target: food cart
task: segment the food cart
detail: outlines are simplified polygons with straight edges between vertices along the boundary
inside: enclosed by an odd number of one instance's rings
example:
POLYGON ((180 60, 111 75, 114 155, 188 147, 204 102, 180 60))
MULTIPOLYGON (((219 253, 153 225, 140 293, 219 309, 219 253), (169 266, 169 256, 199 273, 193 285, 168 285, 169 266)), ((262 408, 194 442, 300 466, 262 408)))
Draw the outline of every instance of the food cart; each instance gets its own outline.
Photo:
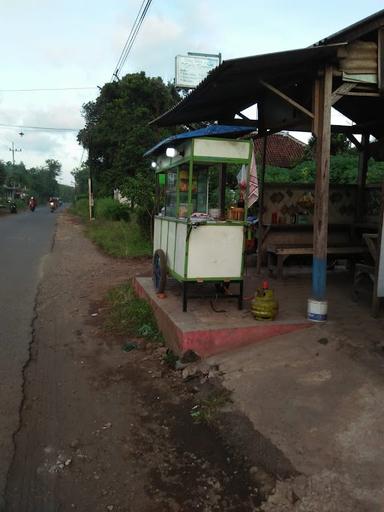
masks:
POLYGON ((183 311, 187 311, 188 287, 190 283, 202 283, 211 282, 223 290, 227 290, 230 283, 238 283, 239 293, 230 297, 237 297, 239 309, 242 309, 243 289, 245 223, 247 216, 247 207, 242 198, 235 200, 233 192, 226 185, 227 173, 230 169, 233 177, 241 168, 245 179, 244 197, 247 193, 248 171, 251 157, 252 145, 249 140, 239 140, 205 137, 175 140, 172 146, 157 146, 156 160, 151 165, 156 169, 157 183, 157 200, 159 211, 154 221, 153 266, 153 279, 155 288, 158 293, 164 292, 167 273, 181 283, 183 288, 183 311))

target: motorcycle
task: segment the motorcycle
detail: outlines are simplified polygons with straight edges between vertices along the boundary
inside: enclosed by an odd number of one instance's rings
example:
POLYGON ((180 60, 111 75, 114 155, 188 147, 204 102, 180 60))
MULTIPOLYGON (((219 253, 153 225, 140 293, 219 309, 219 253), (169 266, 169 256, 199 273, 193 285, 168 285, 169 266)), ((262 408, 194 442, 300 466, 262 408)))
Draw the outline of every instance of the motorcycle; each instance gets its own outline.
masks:
POLYGON ((15 214, 17 213, 17 206, 15 202, 16 201, 10 200, 8 201, 9 205, 9 209, 10 213, 15 214))
POLYGON ((36 207, 36 200, 35 202, 34 198, 31 198, 29 202, 29 208, 31 212, 35 212, 34 211, 36 207))
POLYGON ((50 201, 49 204, 51 214, 52 213, 55 211, 56 207, 55 203, 54 201, 50 201))

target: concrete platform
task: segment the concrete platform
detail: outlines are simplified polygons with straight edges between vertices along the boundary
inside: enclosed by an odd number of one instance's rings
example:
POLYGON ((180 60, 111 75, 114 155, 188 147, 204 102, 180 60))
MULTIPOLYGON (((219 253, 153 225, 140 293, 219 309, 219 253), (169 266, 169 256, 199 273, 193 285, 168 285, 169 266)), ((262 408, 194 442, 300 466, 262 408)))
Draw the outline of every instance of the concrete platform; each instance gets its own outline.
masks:
MULTIPOLYGON (((307 321, 307 301, 311 293, 311 278, 310 267, 286 267, 284 279, 269 278, 266 274, 256 277, 254 266, 249 266, 244 281, 244 310, 238 311, 236 298, 224 297, 215 298, 215 290, 212 283, 194 284, 189 291, 191 297, 188 301, 188 312, 182 313, 182 285, 171 278, 167 281, 166 298, 160 299, 155 295, 151 277, 136 277, 134 284, 137 293, 148 300, 151 304, 160 328, 164 335, 168 345, 179 354, 191 349, 204 357, 285 334, 312 327, 314 323, 307 321), (251 313, 250 304, 255 291, 266 277, 274 290, 279 303, 279 313, 275 321, 256 321, 251 313), (192 298, 198 294, 201 298, 192 298)), ((328 272, 327 280, 328 304, 328 322, 341 321, 348 321, 349 316, 362 314, 369 318, 370 306, 370 286, 367 282, 366 290, 357 304, 352 300, 352 275, 342 267, 328 272)), ((234 295, 238 293, 238 285, 232 284, 230 290, 234 295)))
MULTIPOLYGON (((139 277, 135 279, 134 286, 138 295, 147 299, 151 304, 160 328, 164 335, 168 345, 179 354, 191 349, 200 355, 204 357, 280 335, 307 328, 314 325, 306 320, 306 291, 304 291, 302 282, 292 282, 289 290, 281 281, 277 290, 280 306, 278 318, 274 321, 256 321, 250 312, 250 300, 253 296, 257 287, 261 285, 262 279, 252 276, 248 276, 245 282, 245 294, 244 309, 240 311, 237 307, 237 299, 228 297, 214 298, 215 290, 213 285, 208 283, 192 285, 190 291, 191 297, 188 301, 188 312, 182 312, 181 284, 171 279, 167 281, 166 298, 160 300, 154 292, 152 279, 147 277, 139 277), (204 298, 193 298, 193 294, 198 294, 204 298)), ((237 285, 234 284, 232 293, 237 294, 237 285)))

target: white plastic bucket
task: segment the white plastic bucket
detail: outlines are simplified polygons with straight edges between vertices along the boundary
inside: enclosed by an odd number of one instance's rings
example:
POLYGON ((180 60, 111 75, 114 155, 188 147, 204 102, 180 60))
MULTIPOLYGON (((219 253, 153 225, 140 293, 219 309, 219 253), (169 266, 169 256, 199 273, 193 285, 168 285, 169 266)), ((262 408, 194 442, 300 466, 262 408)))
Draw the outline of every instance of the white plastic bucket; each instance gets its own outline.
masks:
POLYGON ((308 320, 316 322, 325 322, 327 319, 327 310, 328 306, 327 301, 320 301, 313 299, 308 299, 308 303, 307 316, 308 320))
POLYGON ((210 209, 209 210, 209 214, 212 218, 217 219, 219 219, 221 214, 221 210, 217 208, 212 208, 210 209))

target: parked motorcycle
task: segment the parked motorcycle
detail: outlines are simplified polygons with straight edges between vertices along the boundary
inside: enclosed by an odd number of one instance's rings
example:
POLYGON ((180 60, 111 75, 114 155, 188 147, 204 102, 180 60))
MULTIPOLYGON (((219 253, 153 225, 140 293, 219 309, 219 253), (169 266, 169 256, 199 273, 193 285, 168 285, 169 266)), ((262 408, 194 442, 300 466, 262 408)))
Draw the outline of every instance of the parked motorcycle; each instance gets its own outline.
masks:
POLYGON ((17 206, 14 200, 10 200, 8 201, 9 205, 9 209, 10 213, 12 213, 16 214, 17 212, 17 206))

